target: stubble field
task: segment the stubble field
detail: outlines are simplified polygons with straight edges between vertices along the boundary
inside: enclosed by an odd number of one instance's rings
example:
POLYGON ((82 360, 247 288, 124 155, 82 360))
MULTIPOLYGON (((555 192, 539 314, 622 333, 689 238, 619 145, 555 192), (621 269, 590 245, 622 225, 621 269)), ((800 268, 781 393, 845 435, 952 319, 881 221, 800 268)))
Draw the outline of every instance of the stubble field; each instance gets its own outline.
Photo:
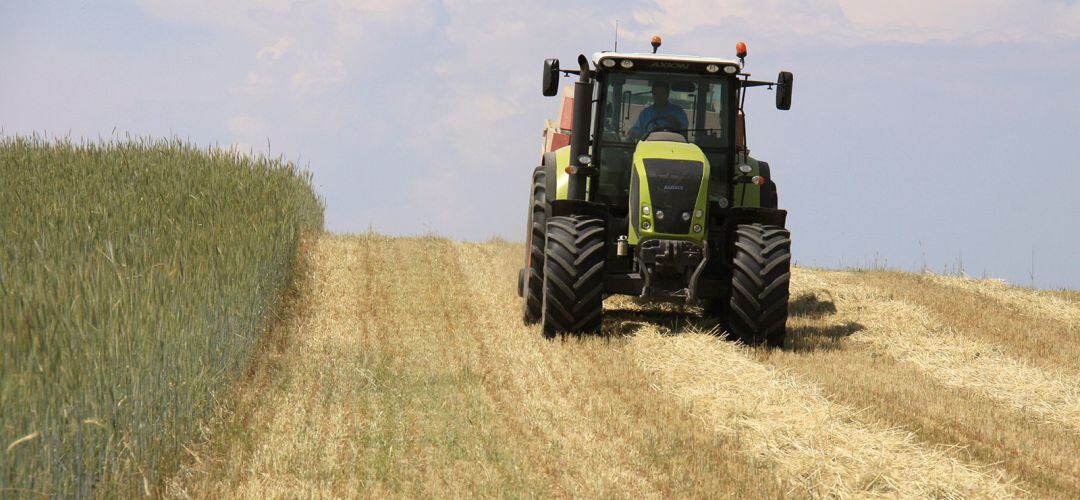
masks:
POLYGON ((431 237, 395 238, 371 234, 354 236, 323 235, 307 242, 305 277, 290 312, 237 391, 239 401, 215 437, 187 449, 186 466, 166 485, 169 495, 198 497, 401 496, 803 497, 808 496, 995 497, 1076 497, 1080 492, 1080 348, 1075 341, 1080 323, 1080 301, 1074 294, 1013 288, 996 282, 887 272, 836 272, 794 268, 788 350, 750 349, 722 338, 692 310, 644 305, 619 297, 607 299, 604 335, 545 341, 536 327, 522 326, 515 282, 522 246, 498 241, 478 245, 431 237))

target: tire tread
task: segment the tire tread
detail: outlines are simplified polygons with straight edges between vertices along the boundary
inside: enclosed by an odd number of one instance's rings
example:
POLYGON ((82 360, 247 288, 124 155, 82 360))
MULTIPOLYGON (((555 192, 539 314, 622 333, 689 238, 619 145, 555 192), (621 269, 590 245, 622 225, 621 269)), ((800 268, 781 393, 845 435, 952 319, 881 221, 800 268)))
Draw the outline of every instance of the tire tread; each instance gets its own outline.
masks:
POLYGON ((781 227, 758 224, 745 224, 738 226, 734 245, 735 253, 731 268, 732 274, 732 290, 725 321, 728 331, 748 344, 766 344, 770 346, 782 346, 785 337, 790 283, 790 233, 781 227))
POLYGON ((601 219, 583 216, 553 217, 547 221, 545 256, 546 260, 545 267, 541 321, 544 336, 550 338, 560 333, 586 333, 599 331, 602 321, 603 282, 605 259, 605 222, 601 219))
POLYGON ((525 277, 522 287, 519 291, 523 298, 522 316, 525 324, 534 324, 540 321, 542 312, 542 302, 544 266, 544 246, 545 242, 547 190, 545 167, 541 166, 533 170, 527 226, 525 277))

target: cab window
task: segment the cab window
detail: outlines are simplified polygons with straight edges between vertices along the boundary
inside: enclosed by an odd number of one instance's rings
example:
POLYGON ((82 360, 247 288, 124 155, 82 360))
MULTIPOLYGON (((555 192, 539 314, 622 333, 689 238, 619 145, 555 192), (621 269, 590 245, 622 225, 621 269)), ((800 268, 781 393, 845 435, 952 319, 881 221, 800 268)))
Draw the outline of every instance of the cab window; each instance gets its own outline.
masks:
POLYGON ((634 144, 656 129, 670 130, 680 133, 690 141, 704 147, 721 147, 724 139, 723 123, 725 80, 710 79, 693 75, 656 73, 610 73, 607 79, 605 91, 606 101, 602 111, 602 141, 611 144, 634 144))

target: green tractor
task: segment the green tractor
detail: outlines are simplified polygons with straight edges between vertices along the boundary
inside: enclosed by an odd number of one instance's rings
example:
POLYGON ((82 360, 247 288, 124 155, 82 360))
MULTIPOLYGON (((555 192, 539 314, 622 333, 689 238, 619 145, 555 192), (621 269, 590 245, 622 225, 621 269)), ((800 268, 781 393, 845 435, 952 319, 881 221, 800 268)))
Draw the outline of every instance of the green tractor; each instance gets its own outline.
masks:
POLYGON ((790 109, 792 74, 781 71, 776 82, 751 80, 744 71, 745 43, 737 44, 738 60, 656 54, 660 39, 654 36, 652 54, 606 52, 578 57, 578 69, 561 69, 556 58, 544 62, 543 95, 557 95, 560 74, 579 76, 573 88, 572 117, 567 145, 546 151, 532 176, 527 225, 525 267, 519 272, 519 293, 523 299, 523 318, 526 324, 541 323, 543 334, 598 332, 602 323, 604 297, 616 294, 699 305, 727 331, 748 344, 783 345, 789 293, 790 237, 785 227, 786 211, 778 208, 777 192, 768 163, 750 157, 746 146, 743 107, 746 89, 759 86, 776 87, 776 108, 790 109))

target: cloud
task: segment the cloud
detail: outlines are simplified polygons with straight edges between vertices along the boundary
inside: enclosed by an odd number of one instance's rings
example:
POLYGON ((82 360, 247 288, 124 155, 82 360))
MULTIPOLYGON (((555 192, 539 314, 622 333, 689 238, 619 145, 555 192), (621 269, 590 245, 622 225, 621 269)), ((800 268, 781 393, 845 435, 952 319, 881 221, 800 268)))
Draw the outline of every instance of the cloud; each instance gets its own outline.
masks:
MULTIPOLYGON (((793 228, 803 230, 805 260, 822 264, 834 263, 834 249, 843 248, 850 260, 918 238, 973 248, 996 248, 1002 262, 1008 262, 1008 246, 979 235, 1024 230, 1051 234, 1060 214, 1078 213, 1065 181, 1037 190, 1014 190, 1015 165, 1039 165, 1051 179, 1075 180, 1068 152, 1080 113, 1069 81, 1080 66, 1078 2, 983 0, 888 2, 841 0, 658 0, 535 3, 476 0, 135 0, 145 16, 116 15, 125 9, 63 9, 26 1, 17 10, 48 12, 54 21, 31 29, 6 31, 0 114, 9 133, 46 130, 90 137, 110 135, 110 130, 189 137, 201 144, 231 144, 241 153, 299 158, 314 170, 316 186, 325 197, 330 230, 364 230, 371 221, 379 230, 410 234, 429 229, 459 238, 483 239, 495 234, 520 239, 529 172, 539 159, 541 124, 556 115, 560 101, 539 96, 540 62, 550 56, 571 64, 575 54, 611 48, 615 19, 619 20, 622 50, 647 51, 650 34, 665 35, 664 52, 730 55, 733 42, 744 38, 761 69, 784 65, 797 72, 797 104, 791 113, 753 113, 754 149, 773 161, 784 177, 793 228), (1044 77, 1035 92, 1021 80, 999 76, 1019 68, 1044 77), (940 171, 981 180, 962 189, 941 180, 940 171), (899 193, 926 193, 913 203, 899 193), (987 205, 985 199, 1014 201, 987 205)), ((770 96, 764 92, 749 97, 764 106, 770 96)))
POLYGON ((291 88, 303 94, 309 93, 324 88, 334 87, 345 79, 346 73, 346 64, 341 60, 333 56, 324 55, 317 52, 305 52, 303 55, 304 63, 296 68, 290 79, 291 88))
POLYGON ((269 15, 280 14, 288 11, 296 2, 292 0, 232 0, 228 1, 206 0, 135 0, 136 5, 151 15, 170 22, 187 23, 224 27, 249 33, 260 32, 259 19, 269 15))
POLYGON ((1010 0, 958 0, 946 2, 931 0, 915 0, 903 2, 852 0, 771 0, 765 1, 731 0, 656 0, 652 6, 635 9, 633 18, 637 26, 629 29, 652 30, 668 36, 691 33, 709 28, 719 28, 735 37, 744 37, 749 33, 789 46, 805 44, 847 46, 886 42, 920 43, 941 42, 977 45, 1004 42, 1048 42, 1080 39, 1080 5, 1061 2, 1037 2, 1010 0))
POLYGON ((277 60, 281 58, 289 49, 293 45, 293 41, 291 37, 286 36, 281 38, 275 43, 264 47, 258 50, 256 54, 256 58, 262 60, 266 59, 277 60))
POLYGON ((151 15, 170 22, 197 24, 230 28, 250 35, 273 36, 274 32, 286 26, 290 20, 301 21, 314 15, 328 22, 320 26, 320 31, 340 36, 359 36, 363 34, 367 26, 373 23, 389 23, 410 19, 421 19, 429 14, 428 8, 432 2, 425 0, 231 0, 227 1, 211 0, 135 0, 136 5, 151 15), (326 30, 326 26, 334 26, 333 30, 326 30))
POLYGON ((253 116, 240 114, 233 117, 229 120, 228 127, 230 132, 239 136, 248 137, 256 137, 264 133, 266 129, 265 123, 261 120, 253 116))
POLYGON ((417 73, 430 75, 410 91, 410 102, 399 110, 413 133, 404 137, 412 155, 422 159, 408 185, 410 205, 441 232, 472 238, 485 238, 511 227, 518 228, 519 213, 489 209, 495 206, 518 206, 513 202, 524 195, 531 167, 538 164, 543 119, 556 114, 558 102, 539 97, 539 66, 545 56, 596 47, 591 41, 604 7, 472 0, 443 1, 443 23, 439 25, 432 62, 417 67, 417 73))
MULTIPOLYGON (((623 50, 646 50, 649 34, 665 35, 665 52, 727 53, 717 46, 717 36, 748 39, 752 52, 814 46, 848 47, 889 42, 924 43, 935 41, 971 44, 1013 40, 1054 40, 1076 36, 1076 6, 1060 3, 1025 5, 1004 0, 894 3, 839 0, 661 0, 632 3, 591 4, 559 2, 555 5, 477 0, 350 1, 346 0, 194 1, 137 0, 148 13, 165 20, 216 27, 239 53, 241 79, 224 83, 229 90, 222 115, 229 142, 263 144, 271 138, 275 150, 309 154, 328 145, 350 159, 333 166, 313 165, 334 172, 323 179, 336 184, 343 170, 368 172, 379 164, 409 164, 409 172, 385 178, 383 191, 404 190, 395 200, 406 199, 412 214, 442 231, 469 236, 486 236, 476 221, 491 220, 501 228, 517 215, 487 214, 484 207, 516 195, 490 186, 513 186, 538 159, 542 119, 554 117, 559 103, 538 97, 538 64, 544 57, 565 56, 609 47, 615 18, 619 18, 623 50), (337 139, 361 138, 355 146, 329 144, 337 139)), ((362 205, 371 213, 402 212, 394 206, 369 198, 342 201, 362 205)))
POLYGON ((960 0, 948 2, 921 1, 905 2, 863 2, 844 0, 841 4, 847 18, 862 31, 864 37, 888 40, 923 42, 937 40, 970 44, 980 44, 1000 42, 1047 42, 1080 38, 1080 6, 1063 3, 1002 0, 960 0))
POLYGON ((288 137, 280 142, 285 147, 296 146, 297 130, 324 135, 334 133, 352 111, 337 102, 349 88, 350 77, 362 75, 371 57, 392 49, 395 36, 406 25, 412 37, 430 30, 434 24, 434 2, 426 0, 241 0, 222 2, 214 0, 136 0, 137 5, 150 15, 171 23, 207 26, 219 31, 229 49, 239 51, 236 58, 244 76, 236 81, 222 81, 229 97, 227 115, 234 116, 224 127, 233 134, 229 141, 261 143, 268 137, 288 137), (252 123, 262 124, 256 130, 252 123))

